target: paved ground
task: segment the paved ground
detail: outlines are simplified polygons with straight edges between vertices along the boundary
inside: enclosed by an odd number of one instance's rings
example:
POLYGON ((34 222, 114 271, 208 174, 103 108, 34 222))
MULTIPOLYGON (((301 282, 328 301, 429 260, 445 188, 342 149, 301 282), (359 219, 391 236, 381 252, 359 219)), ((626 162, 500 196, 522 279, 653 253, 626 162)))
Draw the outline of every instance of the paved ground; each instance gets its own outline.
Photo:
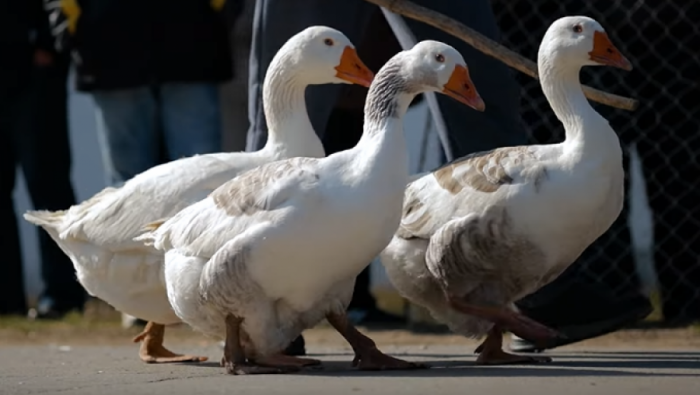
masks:
MULTIPOLYGON (((309 351, 325 361, 324 370, 311 370, 291 375, 247 376, 227 376, 215 361, 189 365, 146 365, 136 359, 136 345, 73 346, 43 345, 0 346, 0 394, 83 394, 87 395, 132 394, 164 395, 199 394, 321 395, 366 393, 374 395, 389 394, 486 394, 490 395, 513 394, 550 394, 681 395, 700 394, 700 349, 688 350, 654 348, 646 351, 635 348, 599 351, 565 351, 550 353, 555 360, 551 364, 534 366, 478 367, 473 364, 474 356, 469 353, 472 347, 450 345, 412 346, 403 345, 383 347, 385 351, 412 360, 428 361, 434 367, 430 370, 403 372, 355 372, 349 367, 350 353, 342 347, 312 346, 309 351)), ((214 343, 204 347, 191 344, 181 346, 178 351, 203 353, 218 361, 221 351, 214 343)))
POLYGON ((324 370, 311 370, 291 375, 247 376, 229 376, 217 365, 222 352, 216 341, 204 337, 183 326, 166 329, 166 345, 174 351, 210 356, 210 362, 191 365, 146 365, 137 358, 138 345, 131 343, 130 338, 138 332, 137 328, 121 329, 115 317, 96 313, 83 317, 71 317, 59 322, 34 322, 21 318, 0 319, 0 395, 50 394, 81 395, 141 394, 154 395, 206 394, 285 395, 385 394, 420 395, 440 394, 489 395, 515 394, 562 395, 596 394, 611 395, 700 395, 700 328, 653 330, 627 330, 579 343, 551 354, 555 361, 550 364, 533 366, 475 367, 472 351, 479 342, 448 334, 419 334, 404 330, 370 331, 363 329, 385 352, 411 360, 426 361, 434 367, 430 370, 394 372, 360 372, 350 369, 351 353, 344 340, 331 328, 322 326, 305 332, 309 352, 326 362, 324 370))

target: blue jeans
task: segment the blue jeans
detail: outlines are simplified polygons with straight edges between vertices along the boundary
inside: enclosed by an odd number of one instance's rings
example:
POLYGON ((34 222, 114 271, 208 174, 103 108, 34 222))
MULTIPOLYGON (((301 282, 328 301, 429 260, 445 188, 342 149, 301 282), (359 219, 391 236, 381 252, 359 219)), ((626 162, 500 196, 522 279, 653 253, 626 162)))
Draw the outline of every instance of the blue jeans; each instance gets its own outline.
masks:
POLYGON ((217 84, 201 83, 168 83, 151 87, 146 87, 113 91, 99 91, 92 94, 96 106, 97 128, 99 141, 102 149, 104 165, 108 184, 117 185, 148 169, 161 163, 160 144, 161 132, 169 161, 197 154, 220 152, 222 148, 222 127, 220 109, 219 91, 217 84))

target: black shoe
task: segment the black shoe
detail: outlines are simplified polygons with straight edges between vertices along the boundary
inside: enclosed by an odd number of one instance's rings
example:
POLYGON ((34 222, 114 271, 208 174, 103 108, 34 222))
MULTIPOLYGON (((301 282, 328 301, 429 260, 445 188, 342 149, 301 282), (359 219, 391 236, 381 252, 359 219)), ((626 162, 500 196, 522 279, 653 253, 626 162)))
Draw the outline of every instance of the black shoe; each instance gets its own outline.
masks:
POLYGON ((302 356, 306 355, 305 345, 305 341, 302 335, 299 335, 296 339, 289 344, 289 345, 283 352, 284 355, 293 356, 302 356))
POLYGON ((579 285, 572 286, 572 292, 565 292, 557 297, 550 305, 535 308, 528 310, 522 309, 523 314, 562 333, 566 337, 554 339, 536 345, 529 341, 513 336, 509 347, 512 352, 541 352, 547 349, 551 349, 604 335, 613 332, 640 321, 646 317, 652 312, 653 308, 648 298, 636 294, 621 298, 614 298, 611 294, 603 293, 592 287, 583 286, 579 285))
POLYGON ((144 329, 148 322, 142 319, 128 315, 129 314, 121 313, 121 324, 122 328, 126 329, 133 328, 137 328, 144 329))
POLYGON ((140 327, 142 328, 146 326, 148 322, 142 319, 138 318, 134 320, 132 324, 132 327, 140 327))
POLYGON ((82 313, 84 306, 78 305, 60 304, 50 297, 45 296, 40 298, 36 308, 30 308, 26 316, 32 320, 60 320, 67 314, 70 312, 75 311, 82 313))

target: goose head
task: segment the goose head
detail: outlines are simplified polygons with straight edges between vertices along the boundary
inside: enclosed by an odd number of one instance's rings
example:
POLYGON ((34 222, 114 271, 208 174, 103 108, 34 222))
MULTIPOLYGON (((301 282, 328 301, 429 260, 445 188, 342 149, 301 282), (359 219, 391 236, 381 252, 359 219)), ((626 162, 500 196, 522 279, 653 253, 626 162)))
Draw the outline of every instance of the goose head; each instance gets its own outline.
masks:
POLYGON ((579 68, 583 66, 600 66, 605 65, 620 68, 628 71, 632 69, 632 65, 613 44, 602 26, 594 19, 584 16, 567 16, 559 19, 552 23, 545 34, 539 49, 538 60, 541 64, 545 59, 555 60, 558 64, 575 68, 579 68))
POLYGON ((358 84, 369 88, 374 77, 373 73, 360 59, 354 46, 346 36, 338 30, 324 26, 311 26, 296 35, 286 43, 283 49, 293 54, 292 60, 296 66, 300 67, 305 82, 309 84, 343 83, 348 84, 358 84))
POLYGON ((376 78, 370 91, 380 92, 395 91, 397 95, 404 94, 409 101, 416 95, 425 92, 436 92, 444 94, 479 111, 483 111, 485 106, 469 75, 468 68, 461 54, 451 46, 437 41, 427 40, 417 43, 413 48, 398 53, 383 66, 376 78))

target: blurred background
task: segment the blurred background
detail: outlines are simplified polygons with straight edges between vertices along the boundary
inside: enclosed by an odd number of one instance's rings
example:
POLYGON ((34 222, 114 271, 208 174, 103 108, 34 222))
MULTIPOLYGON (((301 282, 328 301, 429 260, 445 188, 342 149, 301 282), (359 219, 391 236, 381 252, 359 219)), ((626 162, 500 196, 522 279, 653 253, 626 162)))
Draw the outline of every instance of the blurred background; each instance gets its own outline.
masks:
MULTIPOLYGON (((607 28, 612 40, 636 67, 623 81, 612 80, 620 76, 599 68, 582 72, 582 81, 587 84, 614 93, 640 99, 640 108, 631 112, 595 105, 619 134, 628 158, 629 204, 617 224, 588 251, 596 259, 586 259, 585 275, 615 287, 630 282, 643 293, 655 301, 657 319, 659 286, 698 294, 684 284, 687 278, 699 276, 700 258, 691 247, 698 244, 697 200, 690 200, 700 181, 697 158, 700 141, 698 123, 697 70, 688 78, 690 70, 698 65, 698 24, 688 22, 700 18, 697 2, 666 1, 662 2, 622 0, 604 2, 492 0, 492 5, 502 32, 501 43, 530 59, 536 59, 538 45, 546 29, 553 20, 563 15, 584 14, 595 18, 607 28), (684 37, 687 41, 681 45, 670 37, 684 37), (632 277, 625 274, 631 271, 637 275, 632 277)), ((77 201, 85 200, 105 187, 104 171, 96 134, 93 102, 88 96, 75 91, 72 72, 69 85, 69 114, 70 140, 73 158, 72 175, 77 201)), ((221 87, 225 151, 245 150, 248 125, 247 105, 248 67, 254 2, 245 0, 243 11, 230 36, 234 49, 235 78, 221 87)), ((522 74, 516 74, 522 89, 521 112, 531 143, 557 142, 563 140, 563 129, 546 102, 537 81, 522 74)), ((427 123, 428 105, 423 101, 410 109, 406 123, 412 172, 431 169, 441 163, 437 132, 427 123)), ((15 196, 25 269, 25 279, 30 300, 35 300, 42 289, 36 228, 21 219, 21 214, 32 207, 19 169, 15 196)), ((397 313, 405 312, 405 304, 392 289, 379 262, 372 262, 371 288, 383 309, 397 313)), ((416 320, 430 320, 416 312, 416 320)))

